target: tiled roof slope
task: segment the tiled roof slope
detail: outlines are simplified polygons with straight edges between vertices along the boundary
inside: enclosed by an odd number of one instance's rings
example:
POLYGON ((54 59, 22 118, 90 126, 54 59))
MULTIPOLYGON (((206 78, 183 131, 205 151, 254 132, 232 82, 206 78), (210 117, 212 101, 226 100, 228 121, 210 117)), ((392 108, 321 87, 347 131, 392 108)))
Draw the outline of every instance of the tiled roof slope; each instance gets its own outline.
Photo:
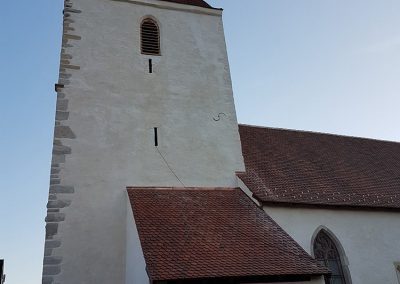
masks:
POLYGON ((205 189, 199 188, 185 189, 127 188, 143 250, 149 275, 152 281, 228 277, 270 276, 285 275, 320 275, 329 271, 322 267, 313 259, 263 211, 256 206, 240 189, 205 189))
POLYGON ((177 3, 182 4, 196 6, 206 8, 213 8, 213 7, 209 5, 209 4, 202 0, 161 0, 161 1, 177 3))
POLYGON ((400 209, 400 143, 317 133, 240 125, 239 129, 242 143, 243 154, 246 168, 246 172, 237 174, 260 201, 272 203, 284 203, 331 206, 361 207, 391 209, 400 209))

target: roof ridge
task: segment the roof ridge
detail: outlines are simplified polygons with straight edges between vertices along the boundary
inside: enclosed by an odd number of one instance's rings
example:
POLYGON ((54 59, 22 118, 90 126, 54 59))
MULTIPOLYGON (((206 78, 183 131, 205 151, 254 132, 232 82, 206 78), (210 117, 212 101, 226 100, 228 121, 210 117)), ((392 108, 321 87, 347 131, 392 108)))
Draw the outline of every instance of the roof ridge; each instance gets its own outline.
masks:
POLYGON ((246 124, 239 124, 239 126, 249 127, 253 128, 266 129, 277 130, 294 132, 312 134, 324 135, 329 136, 333 136, 343 138, 351 138, 361 140, 366 140, 380 142, 398 144, 400 145, 400 141, 386 140, 374 138, 357 136, 341 134, 330 133, 326 132, 307 130, 297 129, 293 129, 278 127, 274 127, 262 126, 246 124))

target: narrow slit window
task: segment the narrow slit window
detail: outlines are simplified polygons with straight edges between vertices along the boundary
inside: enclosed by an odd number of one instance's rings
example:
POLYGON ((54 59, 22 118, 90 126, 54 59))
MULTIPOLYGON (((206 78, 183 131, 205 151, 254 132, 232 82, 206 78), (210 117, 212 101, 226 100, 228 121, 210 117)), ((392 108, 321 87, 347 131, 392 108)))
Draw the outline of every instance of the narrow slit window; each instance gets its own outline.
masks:
POLYGON ((152 19, 147 18, 142 22, 141 27, 141 50, 142 54, 155 55, 160 55, 160 37, 159 28, 156 22, 152 19))
POLYGON ((156 126, 154 129, 154 141, 155 147, 158 147, 158 129, 156 126))
POLYGON ((149 73, 153 73, 153 66, 152 59, 149 59, 149 73))

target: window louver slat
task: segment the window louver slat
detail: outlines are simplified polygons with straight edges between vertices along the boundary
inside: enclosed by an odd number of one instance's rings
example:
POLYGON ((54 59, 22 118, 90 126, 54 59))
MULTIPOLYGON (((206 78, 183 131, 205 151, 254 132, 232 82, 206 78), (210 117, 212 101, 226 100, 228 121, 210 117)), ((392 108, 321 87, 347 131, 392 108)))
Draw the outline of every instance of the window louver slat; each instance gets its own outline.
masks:
POLYGON ((143 54, 159 55, 160 53, 160 45, 159 30, 158 26, 155 21, 151 19, 147 19, 142 22, 141 29, 141 50, 143 54))
POLYGON ((156 42, 158 41, 158 38, 157 37, 149 36, 142 36, 142 40, 148 40, 156 42))
POLYGON ((144 35, 158 37, 157 34, 157 32, 155 31, 153 32, 149 33, 151 32, 143 32, 142 35, 144 35))

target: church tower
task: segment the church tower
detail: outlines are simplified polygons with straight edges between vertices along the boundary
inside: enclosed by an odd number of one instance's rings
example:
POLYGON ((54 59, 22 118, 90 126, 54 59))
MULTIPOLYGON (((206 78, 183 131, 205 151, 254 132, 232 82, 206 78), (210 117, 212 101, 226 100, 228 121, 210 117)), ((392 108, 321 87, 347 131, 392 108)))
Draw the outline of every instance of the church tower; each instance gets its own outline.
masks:
POLYGON ((184 1, 180 0, 65 0, 60 72, 57 88, 57 104, 46 231, 43 283, 78 284, 125 283, 127 186, 200 187, 237 187, 235 172, 244 170, 222 21, 222 10, 213 8, 201 0, 184 1))

